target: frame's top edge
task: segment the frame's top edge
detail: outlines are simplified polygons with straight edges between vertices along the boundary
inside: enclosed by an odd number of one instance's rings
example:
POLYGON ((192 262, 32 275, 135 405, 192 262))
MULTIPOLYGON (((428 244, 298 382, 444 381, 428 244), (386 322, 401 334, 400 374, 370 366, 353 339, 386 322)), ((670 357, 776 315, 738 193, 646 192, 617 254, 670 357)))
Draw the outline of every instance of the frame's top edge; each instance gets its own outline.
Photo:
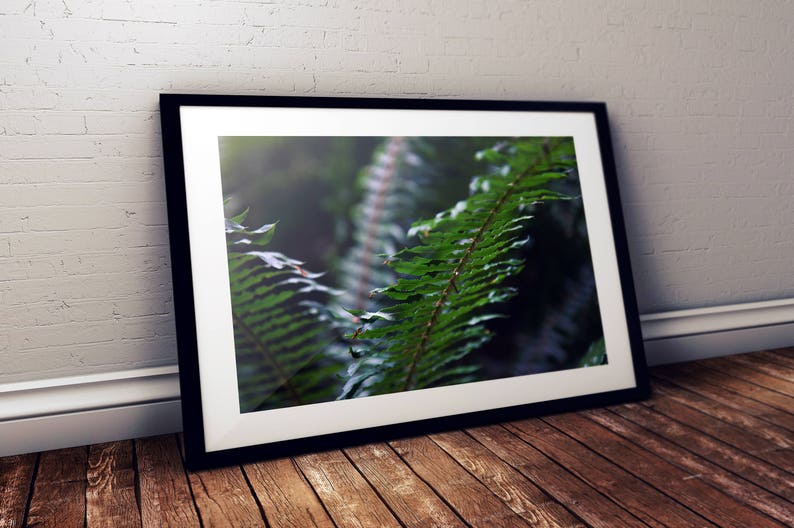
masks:
POLYGON ((563 101, 525 100, 469 99, 433 98, 331 97, 261 95, 233 95, 182 93, 161 93, 159 102, 177 106, 265 106, 329 108, 401 109, 434 110, 549 111, 559 111, 598 112, 606 110, 606 103, 598 101, 563 101))

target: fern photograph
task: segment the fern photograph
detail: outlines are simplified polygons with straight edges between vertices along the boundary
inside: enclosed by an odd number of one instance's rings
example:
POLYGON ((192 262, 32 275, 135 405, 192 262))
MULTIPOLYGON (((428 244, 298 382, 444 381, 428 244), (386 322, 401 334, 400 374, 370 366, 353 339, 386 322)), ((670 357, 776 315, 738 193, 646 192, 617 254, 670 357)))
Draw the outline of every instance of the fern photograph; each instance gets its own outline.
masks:
POLYGON ((569 137, 393 137, 319 136, 220 136, 218 141, 240 409, 242 413, 602 365, 607 361, 573 139, 569 137))

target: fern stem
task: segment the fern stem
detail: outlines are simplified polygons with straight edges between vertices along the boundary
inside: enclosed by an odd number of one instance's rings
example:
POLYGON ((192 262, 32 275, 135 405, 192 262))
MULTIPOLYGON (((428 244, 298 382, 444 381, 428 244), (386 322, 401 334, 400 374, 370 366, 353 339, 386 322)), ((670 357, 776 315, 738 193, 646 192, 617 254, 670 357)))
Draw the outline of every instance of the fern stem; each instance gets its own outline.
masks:
POLYGON ((271 355, 257 337, 255 333, 238 315, 233 312, 233 320, 236 325, 244 331, 249 340, 276 372, 276 376, 281 385, 285 387, 290 396, 291 400, 297 405, 304 404, 303 399, 299 392, 290 381, 279 364, 271 355))
MULTIPOLYGON (((513 193, 518 183, 529 174, 533 172, 540 162, 528 166, 521 172, 507 185, 507 189, 503 192, 499 199, 490 211, 488 216, 478 230, 455 267, 442 292, 424 329, 418 345, 413 355, 404 386, 402 391, 411 390, 417 365, 424 354, 431 334, 434 329, 447 297, 453 289, 457 291, 456 281, 466 263, 484 236, 486 231, 489 227, 498 213, 513 193)), ((543 161, 547 161, 551 148, 544 144, 544 154, 543 161)))

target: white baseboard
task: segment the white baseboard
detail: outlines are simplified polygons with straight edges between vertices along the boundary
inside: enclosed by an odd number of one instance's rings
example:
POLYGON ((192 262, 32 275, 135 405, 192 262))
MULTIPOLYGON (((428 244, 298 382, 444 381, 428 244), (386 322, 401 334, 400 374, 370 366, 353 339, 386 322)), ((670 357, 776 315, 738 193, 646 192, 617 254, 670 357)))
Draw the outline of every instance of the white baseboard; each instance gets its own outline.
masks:
POLYGON ((647 363, 652 366, 728 355, 759 350, 794 346, 794 298, 780 300, 730 305, 643 315, 641 321, 647 363))
POLYGON ((794 323, 783 324, 733 330, 645 341, 644 345, 647 362, 651 366, 682 362, 763 350, 794 346, 794 323))
POLYGON ((0 386, 0 457, 17 454, 175 432, 182 430, 177 366, 170 366, 4 384, 0 386))
MULTIPOLYGON (((0 457, 9 455, 182 431, 177 366, 161 367, 0 385, 0 457)), ((643 315, 641 319, 647 360, 650 366, 794 345, 794 299, 781 300, 643 315)))
POLYGON ((182 430, 181 408, 179 400, 166 401, 49 415, 32 418, 0 422, 0 457, 18 454, 56 449, 177 432, 182 430))
POLYGON ((0 422, 69 413, 80 412, 173 400, 178 400, 180 396, 178 374, 178 369, 176 365, 145 368, 96 374, 0 384, 0 422))

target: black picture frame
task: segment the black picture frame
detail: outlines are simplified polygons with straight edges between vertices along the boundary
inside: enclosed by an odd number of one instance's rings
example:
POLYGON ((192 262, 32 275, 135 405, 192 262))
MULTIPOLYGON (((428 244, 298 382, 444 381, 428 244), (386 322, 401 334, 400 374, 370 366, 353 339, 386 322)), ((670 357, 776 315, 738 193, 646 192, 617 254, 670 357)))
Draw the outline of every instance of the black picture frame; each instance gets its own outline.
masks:
MULTIPOLYGON (((590 102, 558 102, 246 96, 223 95, 160 94, 162 133, 186 463, 193 470, 419 434, 647 398, 649 387, 605 103, 590 102), (241 413, 237 387, 228 375, 236 362, 225 344, 234 333, 230 320, 214 316, 229 299, 222 294, 224 277, 216 278, 208 261, 227 262, 224 226, 216 218, 223 199, 219 162, 219 136, 387 136, 404 134, 405 129, 417 136, 436 136, 445 131, 451 136, 515 136, 569 137, 575 146, 578 176, 582 184, 582 200, 590 200, 586 220, 588 237, 598 233, 597 243, 589 239, 595 284, 606 343, 607 365, 517 376, 533 386, 566 386, 563 396, 535 392, 524 401, 478 403, 475 410, 456 408, 444 413, 445 387, 388 394, 390 409, 422 407, 422 398, 432 398, 438 407, 428 416, 388 416, 390 411, 378 412, 377 424, 350 422, 338 430, 323 429, 322 433, 284 432, 276 440, 262 433, 292 423, 289 418, 311 410, 311 404, 241 413), (269 426, 277 414, 280 426, 269 426), (578 377, 568 383, 563 373, 578 377)), ((345 401, 329 401, 319 404, 326 415, 344 407, 345 401)), ((457 392, 480 385, 463 383, 454 386, 457 392)), ((496 388, 508 378, 485 381, 496 388)), ((514 393, 521 399, 523 392, 517 384, 514 393)))

